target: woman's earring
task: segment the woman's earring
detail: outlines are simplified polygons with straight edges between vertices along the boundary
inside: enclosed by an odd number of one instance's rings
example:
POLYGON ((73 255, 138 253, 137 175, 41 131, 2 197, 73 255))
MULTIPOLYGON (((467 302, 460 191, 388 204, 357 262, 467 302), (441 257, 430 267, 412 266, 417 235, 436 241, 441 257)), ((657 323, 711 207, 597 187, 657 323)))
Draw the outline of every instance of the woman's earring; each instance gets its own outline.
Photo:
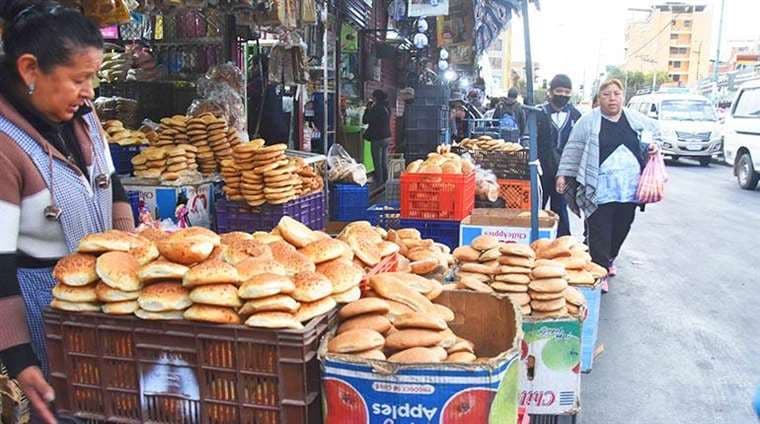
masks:
POLYGON ((28 94, 31 95, 34 93, 36 87, 34 82, 33 82, 28 85, 28 94))

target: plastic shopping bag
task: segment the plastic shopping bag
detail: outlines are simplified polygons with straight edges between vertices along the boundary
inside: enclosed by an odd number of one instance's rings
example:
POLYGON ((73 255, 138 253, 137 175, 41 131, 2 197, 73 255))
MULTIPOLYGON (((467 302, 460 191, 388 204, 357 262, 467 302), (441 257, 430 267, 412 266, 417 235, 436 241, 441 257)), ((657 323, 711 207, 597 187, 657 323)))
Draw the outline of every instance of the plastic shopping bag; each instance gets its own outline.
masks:
POLYGON ((637 190, 637 197, 640 204, 646 204, 660 202, 664 197, 664 188, 667 181, 667 176, 663 156, 659 153, 650 156, 647 164, 641 176, 637 190))

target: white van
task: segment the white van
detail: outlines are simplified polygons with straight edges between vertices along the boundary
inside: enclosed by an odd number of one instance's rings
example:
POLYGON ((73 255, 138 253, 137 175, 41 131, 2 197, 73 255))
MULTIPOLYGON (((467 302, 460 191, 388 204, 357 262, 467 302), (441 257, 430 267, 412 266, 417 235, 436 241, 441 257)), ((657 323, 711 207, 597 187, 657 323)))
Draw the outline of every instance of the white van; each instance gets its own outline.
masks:
POLYGON ((705 97, 697 95, 673 93, 655 93, 633 97, 628 103, 628 107, 660 121, 661 135, 660 142, 663 154, 672 157, 675 161, 682 157, 698 160, 702 166, 708 166, 713 157, 722 153, 722 143, 720 125, 715 108, 711 101, 705 97))
POLYGON ((726 161, 734 166, 734 173, 741 187, 748 190, 754 190, 760 180, 760 140, 760 82, 752 82, 744 85, 738 92, 725 122, 724 131, 726 161))

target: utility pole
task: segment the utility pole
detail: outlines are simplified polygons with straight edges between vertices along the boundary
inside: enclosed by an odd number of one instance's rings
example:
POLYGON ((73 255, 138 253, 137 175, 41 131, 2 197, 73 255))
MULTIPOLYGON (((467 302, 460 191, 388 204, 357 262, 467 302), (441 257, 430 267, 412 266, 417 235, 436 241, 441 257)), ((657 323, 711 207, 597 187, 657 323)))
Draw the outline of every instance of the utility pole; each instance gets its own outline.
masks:
POLYGON ((714 101, 717 97, 718 91, 718 86, 720 63, 720 56, 722 40, 722 36, 724 20, 725 6, 725 0, 721 0, 721 8, 718 33, 717 42, 716 54, 714 63, 713 78, 715 84, 714 101))

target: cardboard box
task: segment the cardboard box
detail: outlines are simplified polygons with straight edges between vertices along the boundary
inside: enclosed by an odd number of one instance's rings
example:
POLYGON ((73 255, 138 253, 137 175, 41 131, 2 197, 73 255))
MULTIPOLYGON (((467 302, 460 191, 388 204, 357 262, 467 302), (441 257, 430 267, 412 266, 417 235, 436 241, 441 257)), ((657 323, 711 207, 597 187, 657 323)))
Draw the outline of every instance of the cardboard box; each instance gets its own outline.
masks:
POLYGON ((582 373, 589 373, 593 367, 594 355, 596 348, 598 335, 601 299, 601 279, 593 285, 574 285, 583 294, 587 301, 587 314, 583 322, 582 335, 581 366, 582 373))
POLYGON ((212 229, 212 215, 213 202, 215 195, 213 182, 207 182, 195 185, 179 186, 160 185, 143 183, 138 179, 133 179, 124 179, 124 189, 128 192, 133 191, 139 193, 139 204, 146 207, 155 219, 161 220, 170 219, 177 223, 176 209, 180 202, 185 203, 188 209, 188 216, 191 226, 199 226, 212 229))
POLYGON ((521 383, 520 406, 527 407, 529 414, 548 415, 574 415, 579 411, 580 385, 582 321, 574 318, 543 320, 532 320, 527 316, 523 323, 524 340, 521 351, 521 356, 524 366, 521 375, 521 383))
MULTIPOLYGON (((530 212, 524 210, 498 209, 474 209, 472 214, 461 222, 460 229, 460 246, 469 245, 474 238, 483 234, 487 234, 495 237, 500 241, 509 243, 530 244, 530 212)), ((555 239, 557 234, 558 216, 552 211, 544 211, 546 215, 539 218, 539 239, 555 239)))
POLYGON ((397 424, 443 423, 450 424, 513 424, 517 422, 520 366, 519 351, 521 333, 519 312, 508 298, 467 291, 446 291, 435 301, 451 308, 456 313, 456 319, 449 327, 458 335, 475 342, 477 356, 494 358, 487 362, 475 364, 448 364, 444 363, 412 365, 359 359, 346 355, 327 354, 326 347, 335 329, 324 338, 320 349, 325 423, 378 424, 392 423, 397 424))

